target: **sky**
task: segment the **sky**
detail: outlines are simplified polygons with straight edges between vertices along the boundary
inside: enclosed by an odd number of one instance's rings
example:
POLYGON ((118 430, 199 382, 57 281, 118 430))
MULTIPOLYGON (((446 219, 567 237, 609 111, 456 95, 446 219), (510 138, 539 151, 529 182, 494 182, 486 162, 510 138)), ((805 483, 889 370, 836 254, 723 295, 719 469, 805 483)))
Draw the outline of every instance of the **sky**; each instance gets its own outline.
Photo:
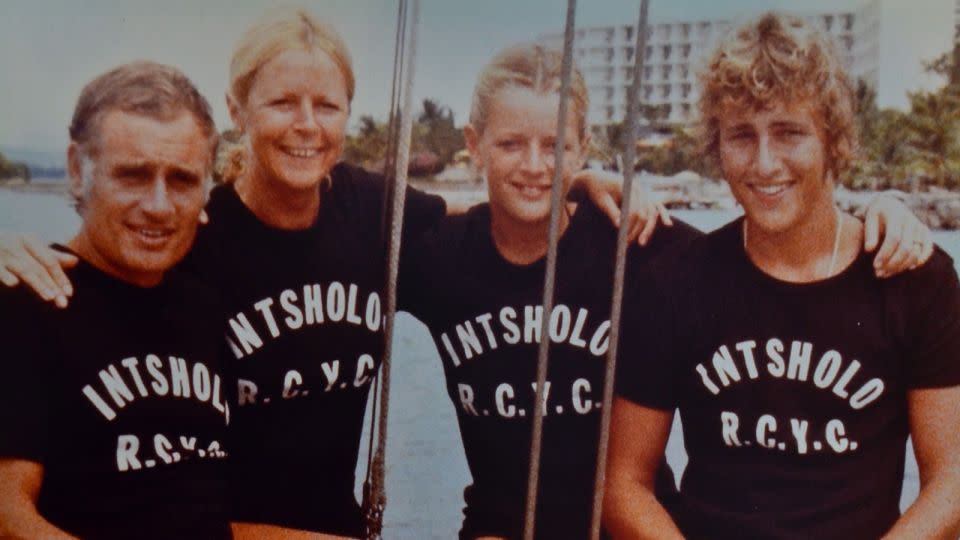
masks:
MULTIPOLYGON (((4 11, 0 27, 0 147, 59 151, 67 146, 66 128, 80 90, 93 77, 125 61, 148 59, 177 66, 187 74, 211 103, 219 129, 230 127, 224 99, 232 48, 245 28, 273 5, 303 5, 339 28, 352 52, 357 85, 350 126, 364 113, 384 120, 389 103, 397 6, 395 0, 304 0, 293 2, 235 0, 3 0, 4 11)), ((509 45, 533 40, 540 34, 563 31, 566 0, 421 0, 418 55, 416 59, 414 100, 429 97, 453 109, 458 126, 465 121, 476 74, 497 50, 509 45)), ((955 0, 876 0, 881 10, 879 105, 906 108, 906 91, 935 88, 941 81, 923 73, 922 63, 948 50, 952 36, 955 0)), ((863 0, 650 0, 650 21, 737 18, 768 8, 808 12, 854 9, 867 3, 863 0)), ((640 0, 579 0, 576 24, 582 26, 637 23, 640 0)))

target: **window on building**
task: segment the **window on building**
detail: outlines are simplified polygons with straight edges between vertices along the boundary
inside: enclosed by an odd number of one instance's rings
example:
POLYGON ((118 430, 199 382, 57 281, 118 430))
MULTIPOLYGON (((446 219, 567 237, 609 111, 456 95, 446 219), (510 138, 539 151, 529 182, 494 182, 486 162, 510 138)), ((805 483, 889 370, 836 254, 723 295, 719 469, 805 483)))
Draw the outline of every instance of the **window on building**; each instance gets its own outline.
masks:
POLYGON ((613 86, 606 86, 605 88, 605 92, 606 100, 610 102, 613 98, 614 93, 614 89, 613 86))
POLYGON ((672 65, 668 64, 661 66, 661 71, 662 79, 665 80, 669 80, 671 76, 672 69, 672 65))
POLYGON ((853 28, 854 17, 853 14, 845 14, 841 17, 843 17, 843 27, 845 31, 851 31, 853 28))
POLYGON ((681 68, 681 77, 684 81, 685 80, 689 79, 690 71, 688 66, 686 65, 682 65, 681 68))
POLYGON ((608 106, 605 108, 605 112, 606 120, 611 121, 614 119, 614 110, 615 110, 613 106, 608 106))
POLYGON ((625 38, 628 42, 632 42, 634 38, 633 33, 633 27, 631 26, 625 26, 624 28, 625 34, 625 38))
POLYGON ((684 39, 688 39, 690 34, 691 25, 688 23, 684 23, 680 25, 681 30, 681 34, 684 39))
POLYGON ((615 29, 611 28, 605 32, 604 38, 606 43, 612 43, 612 42, 614 38, 614 30, 615 29))
POLYGON ((652 77, 652 67, 650 66, 644 66, 643 76, 645 80, 650 80, 652 77))
POLYGON ((670 84, 663 84, 660 86, 661 90, 661 99, 665 99, 669 98, 670 94, 671 86, 670 84))
POLYGON ((631 81, 633 76, 633 68, 629 66, 627 67, 623 67, 622 69, 623 75, 623 79, 627 81, 631 81))
POLYGON ((824 23, 825 30, 829 33, 832 29, 833 24, 834 20, 834 16, 832 15, 825 15, 823 19, 824 23))
POLYGON ((672 50, 672 46, 670 45, 664 45, 662 50, 663 52, 663 59, 664 61, 668 60, 671 54, 672 50))
POLYGON ((632 62, 633 60, 635 50, 634 47, 628 47, 624 48, 624 57, 626 62, 632 62))
POLYGON ((708 22, 701 22, 699 23, 698 24, 698 35, 701 37, 705 36, 708 32, 709 31, 710 23, 708 22))
POLYGON ((659 39, 663 41, 669 41, 671 34, 671 26, 668 24, 660 24, 657 29, 659 39))
POLYGON ((645 59, 648 60, 652 57, 653 51, 653 47, 649 45, 645 47, 645 59))
POLYGON ((604 70, 604 78, 605 82, 610 82, 613 80, 614 74, 614 69, 613 67, 609 67, 604 70))
POLYGON ((688 59, 691 51, 691 45, 688 43, 684 43, 686 44, 681 45, 681 54, 683 59, 688 59))
POLYGON ((682 103, 681 105, 681 109, 682 115, 684 119, 688 119, 690 117, 691 111, 691 104, 689 103, 682 103))
POLYGON ((683 99, 687 99, 689 97, 692 87, 693 86, 689 83, 683 83, 681 86, 681 94, 683 99))
POLYGON ((853 47, 853 43, 854 41, 852 36, 848 35, 844 35, 843 37, 842 35, 842 41, 847 52, 852 51, 853 47))
POLYGON ((606 62, 612 62, 614 54, 614 50, 611 48, 607 48, 605 52, 606 62))
POLYGON ((653 86, 651 85, 643 85, 643 89, 644 101, 649 101, 652 96, 653 92, 653 86))

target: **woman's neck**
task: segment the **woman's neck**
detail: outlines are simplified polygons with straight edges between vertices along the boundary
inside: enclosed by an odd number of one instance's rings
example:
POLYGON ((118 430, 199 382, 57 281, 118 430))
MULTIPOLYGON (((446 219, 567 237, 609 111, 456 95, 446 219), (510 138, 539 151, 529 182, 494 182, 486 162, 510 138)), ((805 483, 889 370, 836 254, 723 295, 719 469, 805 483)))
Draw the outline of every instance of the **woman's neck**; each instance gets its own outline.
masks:
MULTIPOLYGON (((547 255, 549 236, 549 216, 540 222, 532 222, 517 220, 491 207, 491 232, 496 249, 510 263, 520 265, 528 265, 547 255)), ((560 223, 559 236, 563 235, 569 224, 569 217, 575 207, 566 202, 560 211, 560 223)))
POLYGON ((852 263, 859 253, 863 238, 863 226, 858 220, 837 210, 830 200, 801 223, 785 231, 769 232, 763 230, 747 218, 744 222, 744 248, 750 260, 764 272, 782 281, 804 283, 822 280, 837 275, 852 263))
POLYGON ((316 220, 320 206, 320 189, 316 186, 303 190, 292 189, 279 182, 270 180, 255 170, 251 170, 236 181, 235 188, 242 202, 262 222, 272 227, 289 230, 299 230, 311 227, 316 220))

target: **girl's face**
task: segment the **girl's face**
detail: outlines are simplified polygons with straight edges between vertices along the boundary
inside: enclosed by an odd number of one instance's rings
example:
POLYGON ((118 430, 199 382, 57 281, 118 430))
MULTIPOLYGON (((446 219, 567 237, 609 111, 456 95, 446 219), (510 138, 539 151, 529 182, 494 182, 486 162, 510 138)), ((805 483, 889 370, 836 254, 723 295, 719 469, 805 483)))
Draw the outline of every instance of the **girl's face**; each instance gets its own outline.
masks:
POLYGON ((245 105, 229 100, 232 119, 248 136, 251 153, 252 174, 294 190, 313 190, 339 160, 342 152, 349 109, 349 101, 343 73, 329 54, 320 50, 306 50, 290 49, 276 55, 256 71, 245 105))
MULTIPOLYGON (((559 96, 556 92, 542 93, 524 87, 510 85, 502 88, 495 93, 489 107, 483 131, 479 133, 472 125, 465 126, 465 138, 474 161, 487 178, 491 210, 497 215, 523 224, 539 224, 549 220, 551 188, 555 169, 554 146, 557 134, 559 96)), ((586 153, 586 144, 578 135, 578 119, 573 107, 569 107, 563 143, 565 147, 562 178, 565 196, 572 175, 582 167, 586 153)))

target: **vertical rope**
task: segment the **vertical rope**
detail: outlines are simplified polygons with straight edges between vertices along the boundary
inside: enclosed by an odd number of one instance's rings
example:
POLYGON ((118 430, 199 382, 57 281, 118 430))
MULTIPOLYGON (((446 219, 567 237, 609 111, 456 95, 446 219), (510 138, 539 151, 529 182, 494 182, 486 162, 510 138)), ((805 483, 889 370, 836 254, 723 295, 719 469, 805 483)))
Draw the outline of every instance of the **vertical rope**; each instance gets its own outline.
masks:
POLYGON ((551 195, 551 209, 546 266, 543 294, 543 315, 541 323, 532 431, 523 538, 529 540, 534 538, 538 484, 542 442, 543 419, 545 406, 545 394, 543 390, 547 375, 550 340, 549 335, 549 322, 553 308, 555 275, 563 183, 563 163, 566 129, 569 91, 573 64, 573 50, 576 4, 576 0, 568 0, 567 7, 563 54, 561 68, 561 81, 556 140, 554 150, 554 171, 551 195))
MULTIPOLYGON (((410 24, 409 46, 398 70, 395 62, 395 73, 401 73, 406 69, 406 79, 402 92, 404 100, 397 132, 396 144, 388 159, 393 165, 390 222, 385 322, 384 335, 384 354, 380 376, 378 425, 376 448, 368 470, 370 488, 365 535, 367 539, 380 539, 382 530, 382 521, 386 503, 386 496, 384 486, 386 445, 389 408, 390 379, 394 324, 397 301, 397 281, 408 167, 412 127, 412 91, 414 80, 414 65, 417 43, 417 30, 419 19, 419 0, 414 0, 410 24)), ((406 0, 401 0, 397 42, 402 49, 403 36, 406 32, 406 0)), ((391 111, 391 124, 395 123, 396 112, 391 111)))
MULTIPOLYGON (((634 54, 633 79, 630 90, 628 108, 627 127, 623 135, 626 149, 623 170, 624 178, 620 225, 617 238, 615 266, 611 307, 609 346, 607 354, 603 394, 600 436, 595 475, 594 493, 591 523, 591 540, 599 540, 603 498, 604 492, 609 432, 620 327, 626 259, 626 247, 634 169, 636 165, 636 138, 640 105, 640 97, 641 81, 647 32, 648 0, 641 0, 640 13, 637 28, 637 40, 634 54)), ((650 219, 658 219, 655 215, 650 219)))

